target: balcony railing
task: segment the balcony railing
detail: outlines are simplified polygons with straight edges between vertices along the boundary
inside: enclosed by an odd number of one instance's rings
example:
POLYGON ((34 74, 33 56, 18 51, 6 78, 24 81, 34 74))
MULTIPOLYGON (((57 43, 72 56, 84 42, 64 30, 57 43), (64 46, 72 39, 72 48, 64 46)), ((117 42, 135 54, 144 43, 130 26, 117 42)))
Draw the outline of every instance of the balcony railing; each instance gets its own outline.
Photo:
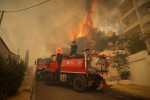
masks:
POLYGON ((133 24, 126 27, 124 27, 124 33, 125 33, 130 30, 137 26, 138 24, 139 26, 139 22, 138 21, 133 24))
POLYGON ((150 13, 146 14, 148 15, 143 16, 143 18, 141 20, 142 25, 143 25, 148 22, 150 22, 150 13))
POLYGON ((137 5, 138 8, 142 6, 142 5, 147 3, 150 2, 150 0, 139 0, 136 5, 137 5))
POLYGON ((122 16, 126 15, 126 13, 130 12, 132 8, 133 9, 134 8, 133 1, 134 0, 124 0, 126 1, 122 3, 119 7, 121 17, 124 17, 122 16))

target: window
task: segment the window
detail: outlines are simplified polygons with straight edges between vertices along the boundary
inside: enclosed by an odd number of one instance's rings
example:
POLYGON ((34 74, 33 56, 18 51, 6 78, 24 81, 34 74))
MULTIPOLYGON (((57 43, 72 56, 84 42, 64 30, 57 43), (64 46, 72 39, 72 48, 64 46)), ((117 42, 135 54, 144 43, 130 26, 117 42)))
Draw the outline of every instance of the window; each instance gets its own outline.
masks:
POLYGON ((56 55, 53 55, 52 58, 52 62, 55 62, 56 58, 56 55))
POLYGON ((37 63, 39 64, 37 65, 43 65, 47 64, 47 59, 38 59, 37 63))

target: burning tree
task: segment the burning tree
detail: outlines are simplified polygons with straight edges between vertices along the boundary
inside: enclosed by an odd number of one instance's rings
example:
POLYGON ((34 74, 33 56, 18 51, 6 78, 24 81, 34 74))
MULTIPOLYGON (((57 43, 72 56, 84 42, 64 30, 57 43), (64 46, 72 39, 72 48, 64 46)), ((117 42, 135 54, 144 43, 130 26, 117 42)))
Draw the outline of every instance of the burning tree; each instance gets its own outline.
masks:
POLYGON ((73 40, 77 40, 77 42, 79 46, 78 51, 81 51, 82 50, 90 47, 90 49, 94 49, 95 47, 96 41, 94 40, 97 40, 98 36, 97 37, 98 33, 98 29, 97 28, 93 26, 93 18, 94 8, 98 1, 99 0, 89 0, 87 1, 88 3, 88 8, 87 6, 88 10, 87 8, 88 12, 87 17, 85 20, 81 21, 81 22, 78 28, 75 28, 71 29, 71 33, 70 40, 73 41, 73 40))
MULTIPOLYGON (((88 10, 88 14, 86 19, 82 21, 81 22, 78 28, 76 29, 72 28, 74 29, 71 29, 71 33, 70 40, 72 41, 74 39, 78 39, 78 38, 86 36, 87 38, 87 35, 89 39, 90 35, 89 37, 90 34, 88 33, 94 29, 93 22, 93 16, 94 8, 96 4, 98 1, 99 0, 90 0, 89 4, 88 7, 89 5, 88 10)), ((96 27, 95 29, 97 30, 96 27)))

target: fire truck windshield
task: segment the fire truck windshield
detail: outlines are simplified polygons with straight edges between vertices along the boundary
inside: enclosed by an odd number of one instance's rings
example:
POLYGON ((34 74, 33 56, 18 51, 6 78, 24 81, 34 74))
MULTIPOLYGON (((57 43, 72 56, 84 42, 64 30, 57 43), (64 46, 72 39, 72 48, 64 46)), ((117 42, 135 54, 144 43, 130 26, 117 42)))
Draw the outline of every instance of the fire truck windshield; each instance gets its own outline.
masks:
POLYGON ((38 59, 38 60, 37 64, 40 65, 46 65, 47 63, 47 59, 38 59))
POLYGON ((51 56, 52 60, 52 62, 55 62, 56 58, 56 55, 52 55, 54 56, 51 56))

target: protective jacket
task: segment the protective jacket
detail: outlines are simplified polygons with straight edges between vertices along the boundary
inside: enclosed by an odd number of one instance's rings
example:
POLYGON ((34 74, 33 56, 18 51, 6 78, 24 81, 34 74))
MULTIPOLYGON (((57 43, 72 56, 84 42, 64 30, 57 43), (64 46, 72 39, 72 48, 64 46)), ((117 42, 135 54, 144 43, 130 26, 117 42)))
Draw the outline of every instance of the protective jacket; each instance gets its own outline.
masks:
POLYGON ((71 51, 77 51, 77 44, 74 40, 71 45, 71 51))
POLYGON ((62 57, 60 53, 57 53, 57 61, 60 66, 62 62, 62 57))
POLYGON ((76 41, 73 41, 71 45, 71 49, 70 56, 72 56, 74 54, 76 57, 77 45, 76 41))

